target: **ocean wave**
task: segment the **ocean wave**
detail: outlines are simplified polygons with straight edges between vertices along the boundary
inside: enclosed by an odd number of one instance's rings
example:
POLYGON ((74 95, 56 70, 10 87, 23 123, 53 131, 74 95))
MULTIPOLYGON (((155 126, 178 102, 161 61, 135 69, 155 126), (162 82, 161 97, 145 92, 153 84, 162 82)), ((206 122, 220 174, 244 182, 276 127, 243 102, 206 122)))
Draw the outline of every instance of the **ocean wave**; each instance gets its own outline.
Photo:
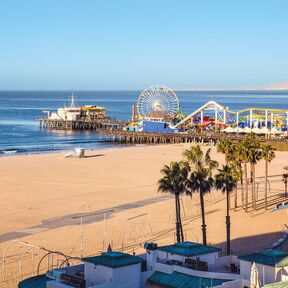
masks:
POLYGON ((28 153, 26 154, 41 153, 56 151, 60 151, 63 149, 59 147, 31 147, 29 148, 24 148, 0 150, 0 154, 8 155, 19 154, 19 153, 23 154, 28 153))
POLYGON ((5 156, 3 155, 27 154, 38 154, 51 152, 64 151, 72 150, 76 147, 83 146, 83 148, 88 149, 95 149, 96 147, 100 148, 104 148, 109 143, 99 140, 76 140, 76 139, 71 141, 67 141, 63 143, 46 143, 42 145, 32 146, 33 145, 29 146, 16 147, 11 145, 9 148, 7 147, 3 149, 0 149, 0 155, 5 156), (95 144, 93 145, 90 144, 95 144))

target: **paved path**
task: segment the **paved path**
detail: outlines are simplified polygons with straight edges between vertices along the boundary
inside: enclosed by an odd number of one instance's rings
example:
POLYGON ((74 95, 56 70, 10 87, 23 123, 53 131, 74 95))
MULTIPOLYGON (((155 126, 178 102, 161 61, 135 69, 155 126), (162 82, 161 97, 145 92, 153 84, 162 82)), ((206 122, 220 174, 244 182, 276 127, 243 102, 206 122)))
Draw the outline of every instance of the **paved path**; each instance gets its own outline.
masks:
POLYGON ((56 217, 43 220, 42 224, 35 226, 19 231, 10 232, 0 235, 0 243, 7 241, 16 239, 50 230, 67 226, 80 225, 80 219, 82 215, 83 223, 87 224, 95 222, 103 221, 105 211, 106 213, 106 219, 111 218, 115 213, 120 212, 126 210, 137 208, 149 205, 167 200, 174 197, 170 195, 163 195, 152 198, 129 203, 116 206, 105 209, 94 211, 87 213, 77 213, 65 215, 60 217, 56 217))

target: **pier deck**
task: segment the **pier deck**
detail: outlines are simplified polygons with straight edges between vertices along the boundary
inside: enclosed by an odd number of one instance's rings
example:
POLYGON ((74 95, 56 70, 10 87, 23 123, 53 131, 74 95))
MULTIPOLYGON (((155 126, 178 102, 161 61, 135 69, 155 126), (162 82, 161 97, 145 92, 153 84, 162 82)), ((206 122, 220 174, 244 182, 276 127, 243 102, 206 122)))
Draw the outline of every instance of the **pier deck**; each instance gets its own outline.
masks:
MULTIPOLYGON (((224 138, 228 138, 232 140, 238 141, 242 139, 245 135, 240 134, 236 135, 210 134, 199 134, 195 133, 191 134, 171 134, 153 133, 135 132, 119 130, 108 130, 100 129, 99 131, 101 139, 107 141, 123 143, 140 144, 154 144, 177 143, 193 143, 197 142, 208 143, 216 143, 219 139, 224 138)), ((288 142, 280 138, 270 139, 263 137, 259 136, 261 142, 282 142, 288 149, 288 142)))

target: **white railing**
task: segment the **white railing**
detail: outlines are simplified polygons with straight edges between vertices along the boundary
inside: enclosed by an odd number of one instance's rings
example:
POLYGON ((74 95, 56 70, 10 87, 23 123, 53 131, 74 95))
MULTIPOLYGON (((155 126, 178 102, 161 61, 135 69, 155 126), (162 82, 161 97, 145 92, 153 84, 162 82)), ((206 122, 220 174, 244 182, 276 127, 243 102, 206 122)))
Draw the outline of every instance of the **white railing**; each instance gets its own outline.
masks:
POLYGON ((235 280, 242 279, 241 275, 229 273, 216 272, 206 271, 201 271, 183 267, 181 266, 175 265, 171 265, 157 262, 156 265, 156 269, 154 270, 168 274, 170 274, 175 271, 181 273, 187 274, 188 275, 206 278, 220 279, 227 280, 235 280))

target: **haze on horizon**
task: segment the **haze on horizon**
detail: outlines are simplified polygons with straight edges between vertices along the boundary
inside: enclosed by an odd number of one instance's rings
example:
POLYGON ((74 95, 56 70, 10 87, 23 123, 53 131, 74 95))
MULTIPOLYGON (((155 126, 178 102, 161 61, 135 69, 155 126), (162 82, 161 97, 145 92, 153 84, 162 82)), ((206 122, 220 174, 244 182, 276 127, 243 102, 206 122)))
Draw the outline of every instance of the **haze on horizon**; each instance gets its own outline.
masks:
POLYGON ((288 41, 287 35, 288 21, 287 14, 288 2, 284 0, 272 1, 267 0, 241 1, 215 0, 199 1, 177 1, 161 0, 131 1, 55 0, 46 1, 28 0, 0 1, 0 90, 60 90, 73 88, 77 90, 140 90, 155 84, 163 84, 176 88, 210 87, 221 88, 265 85, 288 80, 288 41))

